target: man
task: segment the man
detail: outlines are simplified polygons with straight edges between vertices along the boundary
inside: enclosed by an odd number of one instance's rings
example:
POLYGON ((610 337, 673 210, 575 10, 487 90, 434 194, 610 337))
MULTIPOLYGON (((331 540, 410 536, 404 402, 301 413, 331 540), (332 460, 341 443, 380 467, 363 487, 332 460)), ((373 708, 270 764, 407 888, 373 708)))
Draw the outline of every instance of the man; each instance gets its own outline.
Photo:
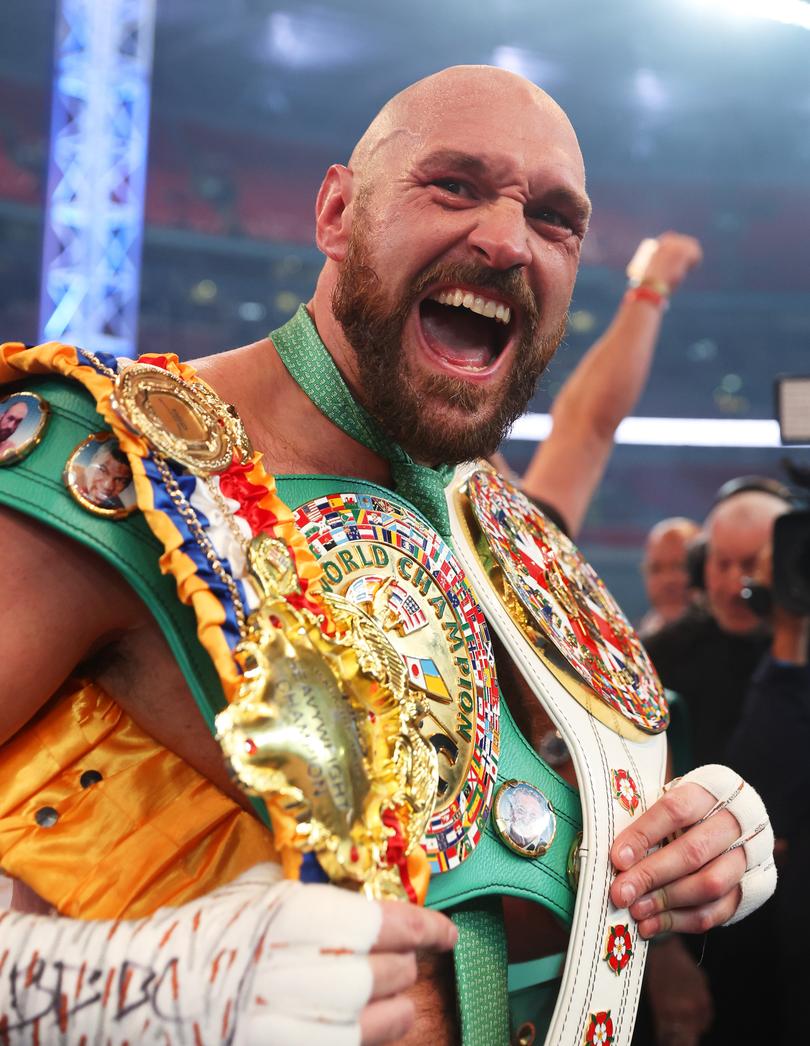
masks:
POLYGON ((696 608, 646 641, 647 648, 665 685, 680 694, 686 702, 691 723, 692 765, 722 760, 731 730, 739 713, 747 684, 770 643, 769 631, 742 595, 746 579, 752 576, 763 549, 769 547, 774 520, 789 509, 784 498, 763 490, 743 490, 720 502, 708 515, 704 528, 706 547, 704 576, 706 609, 696 608))
POLYGON ((0 458, 17 450, 17 445, 13 437, 19 427, 28 415, 28 406, 24 401, 19 400, 5 409, 0 415, 0 458))
MULTIPOLYGON (((772 647, 778 658, 783 640, 770 630, 742 596, 747 580, 755 574, 759 560, 770 547, 774 521, 789 509, 785 498, 767 488, 779 489, 775 483, 762 481, 763 489, 735 489, 712 509, 705 522, 705 607, 693 607, 683 616, 644 641, 665 686, 677 692, 687 706, 692 765, 726 761, 730 739, 740 719, 749 684, 772 647)), ((779 991, 779 953, 774 947, 773 904, 752 919, 709 940, 703 961, 714 1002, 715 1019, 706 1042, 723 1042, 727 1026, 742 994, 751 1000, 746 1013, 752 1027, 773 1041, 779 1041, 778 1016, 766 1001, 779 991), (752 946, 774 950, 772 963, 755 975, 746 960, 752 946)), ((687 1027, 692 1016, 700 1027, 704 1016, 690 1012, 681 1018, 687 1027)))
MULTIPOLYGON (((356 399, 413 458, 432 466, 490 453, 524 405, 562 334, 589 214, 580 149, 566 116, 547 95, 519 77, 493 68, 463 67, 446 71, 410 87, 386 106, 357 145, 348 167, 334 165, 327 173, 317 201, 317 243, 327 257, 308 311, 323 345, 356 399)), ((106 940, 153 940, 149 969, 176 1012, 186 995, 168 976, 158 978, 153 959, 172 936, 210 926, 210 912, 245 899, 223 922, 225 939, 233 941, 234 925, 250 929, 252 907, 268 888, 286 916, 265 932, 296 956, 303 949, 311 961, 283 971, 284 947, 268 954, 247 934, 269 980, 229 997, 221 1019, 230 1032, 233 1017, 256 1020, 294 996, 310 1032, 329 1042, 357 1042, 396 1042, 412 1028, 413 1040, 452 1041, 452 1007, 434 967, 427 965, 413 991, 416 950, 441 951, 452 945, 454 932, 445 917, 392 901, 379 909, 330 886, 306 886, 278 894, 277 873, 252 871, 229 887, 179 910, 175 921, 138 923, 134 937, 125 923, 98 924, 106 940)), ((0 706, 0 739, 14 738, 81 660, 96 654, 93 679, 140 728, 237 804, 246 802, 224 771, 220 751, 198 714, 173 655, 144 606, 117 574, 87 550, 4 510, 4 575, 26 595, 3 602, 15 607, 13 624, 0 630, 2 691, 16 696, 0 706), (24 647, 11 636, 33 636, 24 647)), ((647 848, 710 811, 714 798, 698 784, 686 784, 661 799, 614 842, 613 859, 620 872, 611 888, 616 905, 644 913, 637 930, 646 938, 664 929, 701 930, 728 920, 737 909, 745 858, 740 848, 726 852, 741 832, 734 814, 725 809, 663 851, 646 856, 647 848), (654 890, 668 884, 668 904, 654 890)), ((326 473, 391 486, 391 461, 329 420, 294 379, 268 338, 258 343, 198 362, 200 372, 225 401, 236 405, 256 448, 276 474, 326 473)), ((23 933, 43 941, 39 956, 53 950, 60 926, 27 917, 4 926, 20 950, 23 933)), ((96 1000, 77 1017, 108 1033, 96 1000)), ((95 928, 67 929, 87 950, 95 928)), ((199 973, 212 986, 221 967, 219 959, 199 973)), ((162 1008, 155 1003, 152 1019, 161 1031, 162 1008)))
POLYGON ((689 603, 689 582, 687 566, 687 549, 700 533, 700 527, 696 522, 682 517, 672 517, 659 521, 649 532, 645 545, 642 569, 650 610, 646 613, 639 626, 639 632, 643 639, 655 633, 663 625, 677 620, 685 611, 689 603))

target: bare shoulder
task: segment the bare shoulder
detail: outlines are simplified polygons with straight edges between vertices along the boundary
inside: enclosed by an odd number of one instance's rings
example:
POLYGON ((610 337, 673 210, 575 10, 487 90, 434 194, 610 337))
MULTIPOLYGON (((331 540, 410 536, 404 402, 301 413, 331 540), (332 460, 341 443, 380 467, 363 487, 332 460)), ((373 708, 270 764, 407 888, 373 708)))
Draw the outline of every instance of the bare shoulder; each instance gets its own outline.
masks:
POLYGON ((255 386, 261 372, 262 378, 267 367, 277 364, 277 358, 272 346, 272 342, 268 338, 241 347, 225 350, 217 354, 199 358, 189 361, 201 377, 211 385, 222 399, 237 404, 248 399, 251 391, 255 386))
POLYGON ((43 705, 80 661, 128 629, 137 626, 147 611, 117 572, 94 553, 53 529, 0 505, 0 576, 3 580, 0 589, 0 743, 8 739, 43 705))

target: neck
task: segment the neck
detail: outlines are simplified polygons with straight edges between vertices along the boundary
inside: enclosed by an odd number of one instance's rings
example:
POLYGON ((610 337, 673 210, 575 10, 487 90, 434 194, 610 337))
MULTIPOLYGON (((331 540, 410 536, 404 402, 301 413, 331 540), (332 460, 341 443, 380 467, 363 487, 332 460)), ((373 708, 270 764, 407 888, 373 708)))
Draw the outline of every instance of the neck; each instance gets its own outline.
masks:
POLYGON ((314 323, 319 335, 355 399, 362 403, 361 390, 361 376, 355 354, 346 338, 342 327, 335 318, 331 306, 331 302, 336 280, 330 268, 325 266, 319 277, 313 297, 307 304, 307 310, 314 323))

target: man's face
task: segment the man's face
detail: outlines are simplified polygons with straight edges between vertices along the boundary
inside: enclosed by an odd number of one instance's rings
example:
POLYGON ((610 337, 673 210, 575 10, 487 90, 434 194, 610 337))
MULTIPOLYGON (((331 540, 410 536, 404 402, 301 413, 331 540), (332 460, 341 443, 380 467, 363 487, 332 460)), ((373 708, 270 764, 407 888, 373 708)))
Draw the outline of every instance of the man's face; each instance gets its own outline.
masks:
POLYGON ((402 135, 384 146, 367 189, 354 199, 351 242, 333 298, 333 311, 357 357, 360 399, 386 430, 419 460, 455 462, 492 452, 526 406, 538 378, 562 338, 588 213, 581 159, 573 134, 557 115, 528 104, 519 114, 508 101, 477 105, 473 96, 425 117, 425 133, 402 135))
POLYGON ((132 477, 128 464, 116 460, 107 448, 101 447, 84 470, 84 486, 86 496, 95 504, 101 505, 118 497, 129 484, 132 477))
POLYGON ((13 404, 0 415, 0 442, 10 438, 16 431, 27 415, 28 411, 26 405, 20 402, 13 404))
POLYGON ((679 616, 686 607, 688 599, 688 574, 686 566, 686 553, 687 545, 683 535, 673 529, 650 541, 646 553, 644 565, 644 576, 649 604, 666 620, 671 620, 679 616))
POLYGON ((753 575, 760 553, 771 539, 774 520, 749 521, 743 526, 737 521, 718 518, 710 530, 705 569, 705 583, 709 609, 720 627, 726 632, 743 635, 754 632, 763 626, 761 620, 754 614, 740 595, 745 579, 753 575))

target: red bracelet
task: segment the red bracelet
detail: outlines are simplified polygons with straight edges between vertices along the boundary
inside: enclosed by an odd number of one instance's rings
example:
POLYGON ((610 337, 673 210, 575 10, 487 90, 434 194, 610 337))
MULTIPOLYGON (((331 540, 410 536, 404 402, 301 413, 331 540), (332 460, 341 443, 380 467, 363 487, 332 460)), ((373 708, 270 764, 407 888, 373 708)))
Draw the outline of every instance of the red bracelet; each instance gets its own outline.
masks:
POLYGON ((648 302, 664 310, 669 309, 669 300, 667 296, 647 286, 641 285, 640 286, 632 287, 627 290, 624 297, 625 301, 630 302, 639 300, 648 302))

